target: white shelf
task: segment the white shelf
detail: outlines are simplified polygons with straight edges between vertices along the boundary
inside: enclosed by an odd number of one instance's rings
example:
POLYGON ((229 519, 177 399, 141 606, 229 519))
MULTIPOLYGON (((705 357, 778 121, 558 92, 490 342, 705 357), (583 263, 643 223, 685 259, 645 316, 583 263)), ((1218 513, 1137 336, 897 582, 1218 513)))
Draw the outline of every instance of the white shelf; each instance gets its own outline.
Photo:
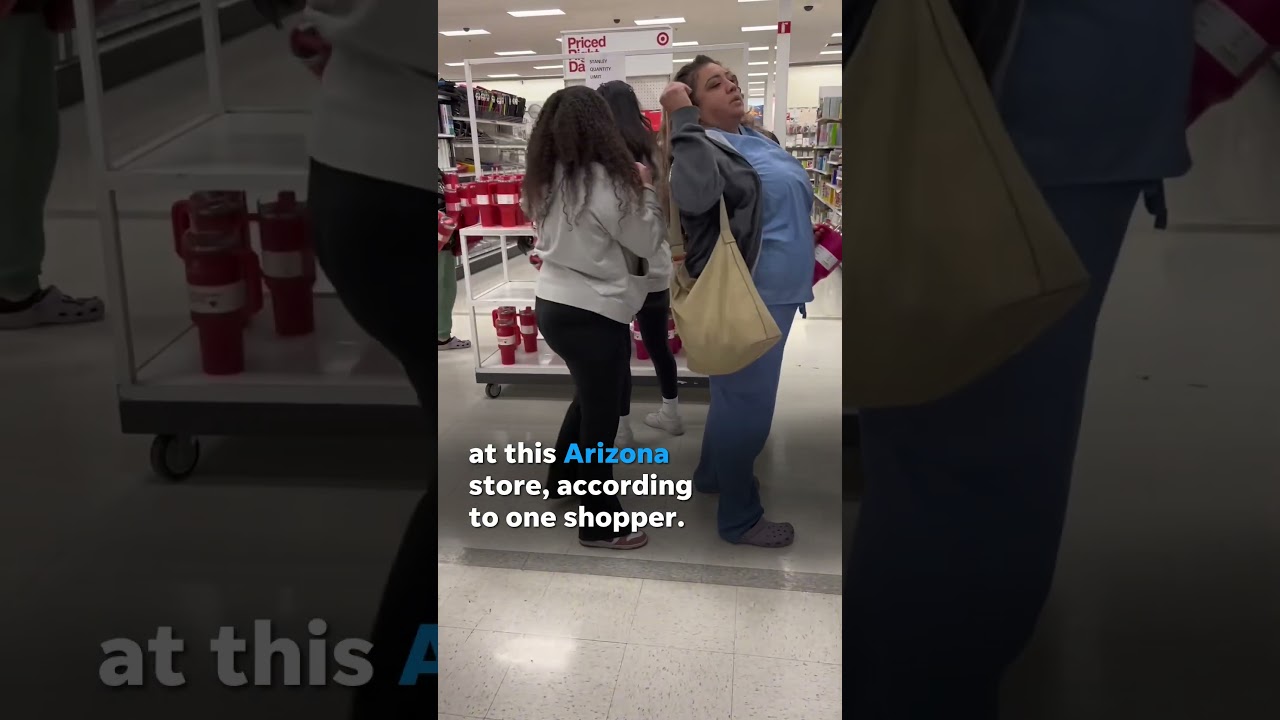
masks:
MULTIPOLYGON (((540 339, 537 353, 526 353, 521 345, 517 350, 514 365, 502 365, 500 352, 496 350, 491 351, 481 360, 478 372, 487 372, 523 375, 539 375, 568 376, 567 365, 540 339)), ((630 363, 630 368, 632 376, 656 376, 656 371, 650 359, 641 360, 634 356, 634 350, 630 363)), ((678 377, 707 377, 688 370, 686 355, 680 353, 675 356, 678 377)))
POLYGON ((316 298, 316 333, 302 338, 280 338, 275 335, 269 302, 246 332, 246 372, 230 376, 208 376, 200 370, 198 334, 190 327, 140 369, 136 386, 120 388, 121 399, 206 403, 253 403, 383 405, 415 406, 418 401, 399 365, 390 355, 358 328, 336 299, 316 298))
POLYGON ((459 234, 463 237, 536 237, 536 232, 531 225, 523 225, 510 227, 473 225, 459 229, 459 234))
POLYGON ((114 188, 125 188, 197 190, 212 188, 233 188, 258 191, 305 188, 309 158, 307 141, 310 121, 306 112, 282 111, 232 112, 204 116, 143 147, 120 160, 107 174, 108 181, 114 188))
POLYGON ((472 299, 472 305, 515 305, 520 306, 532 304, 535 300, 536 280, 517 280, 515 281, 504 281, 486 290, 476 293, 472 299))

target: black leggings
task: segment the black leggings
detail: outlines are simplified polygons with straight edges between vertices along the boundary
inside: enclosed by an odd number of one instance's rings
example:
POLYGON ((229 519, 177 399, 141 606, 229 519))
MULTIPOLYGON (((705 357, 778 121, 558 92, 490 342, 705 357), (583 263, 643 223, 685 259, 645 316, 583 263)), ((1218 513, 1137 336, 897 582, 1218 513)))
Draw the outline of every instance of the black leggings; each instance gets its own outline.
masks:
MULTIPOLYGON (((664 290, 648 294, 643 306, 637 314, 636 318, 643 343, 653 363, 663 399, 674 399, 678 396, 677 373, 676 362, 668 341, 668 324, 670 308, 670 290, 664 290)), ((632 383, 631 373, 627 371, 622 396, 620 415, 626 416, 630 414, 632 383)), ((631 353, 631 341, 629 337, 628 342, 628 366, 631 353)))
MULTIPOLYGON (((422 285, 434 276, 427 268, 439 257, 451 259, 450 255, 437 253, 425 234, 435 221, 433 193, 328 167, 312 160, 307 201, 315 230, 317 259, 352 317, 367 333, 391 352, 403 366, 425 412, 428 398, 434 398, 435 355, 433 304, 422 285)), ((409 710, 415 718, 434 714, 438 699, 435 683, 427 678, 416 686, 398 686, 400 673, 421 625, 436 623, 434 596, 436 583, 436 468, 432 469, 426 492, 413 513, 390 572, 370 640, 374 644, 369 658, 374 667, 373 680, 356 691, 353 715, 357 720, 388 718, 409 710)))
MULTIPOLYGON (((583 449, 596 449, 599 442, 607 449, 613 446, 619 422, 618 398, 628 375, 628 326, 586 310, 538 298, 535 305, 537 324, 547 344, 567 365, 575 390, 574 396, 567 410, 555 445, 557 461, 549 466, 548 480, 554 489, 559 480, 613 480, 612 463, 561 463, 571 443, 576 443, 583 449)), ((587 495, 580 498, 582 506, 590 512, 618 512, 623 509, 617 497, 612 495, 587 495)), ((610 528, 579 528, 579 539, 586 541, 606 540, 627 535, 633 530, 628 527, 615 532, 610 528)))

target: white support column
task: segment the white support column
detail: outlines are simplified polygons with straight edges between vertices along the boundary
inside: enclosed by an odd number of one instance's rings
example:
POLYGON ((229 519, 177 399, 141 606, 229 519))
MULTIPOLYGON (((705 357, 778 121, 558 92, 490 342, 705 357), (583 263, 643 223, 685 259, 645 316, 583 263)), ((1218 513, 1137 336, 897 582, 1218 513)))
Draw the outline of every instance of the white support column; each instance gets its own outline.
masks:
POLYGON ((786 119, 788 103, 788 84, 791 36, 792 0, 778 0, 778 21, 776 34, 777 42, 776 59, 774 65, 776 78, 771 87, 776 89, 771 94, 773 98, 772 132, 780 138, 784 138, 786 131, 786 119))

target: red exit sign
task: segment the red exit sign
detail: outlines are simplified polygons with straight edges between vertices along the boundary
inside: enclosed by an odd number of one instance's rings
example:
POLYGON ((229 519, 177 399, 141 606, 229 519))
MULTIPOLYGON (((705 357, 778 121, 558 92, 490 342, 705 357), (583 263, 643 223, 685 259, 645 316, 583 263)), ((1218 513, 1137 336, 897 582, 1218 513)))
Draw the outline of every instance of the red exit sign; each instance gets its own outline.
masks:
POLYGON ((791 34, 791 27, 792 23, 789 21, 779 21, 777 28, 777 33, 781 35, 784 34, 791 34))

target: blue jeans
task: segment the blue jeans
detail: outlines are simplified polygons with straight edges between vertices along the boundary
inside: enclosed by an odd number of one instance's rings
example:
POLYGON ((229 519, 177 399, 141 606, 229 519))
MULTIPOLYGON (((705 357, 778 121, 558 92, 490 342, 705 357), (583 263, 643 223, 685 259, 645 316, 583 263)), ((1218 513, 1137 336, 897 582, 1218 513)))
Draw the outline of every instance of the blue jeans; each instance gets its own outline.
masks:
POLYGON ((768 306, 782 334, 777 344, 749 366, 734 374, 710 377, 711 400, 702 445, 700 461, 693 478, 695 486, 701 492, 719 492, 718 517, 717 521, 720 537, 735 543, 763 517, 763 509, 754 478, 754 464, 769 435, 777 397, 785 345, 799 304, 768 306))
POLYGON ((1065 516, 1097 319, 1135 205, 1145 183, 1051 188, 1044 193, 1092 277, 1089 295, 1058 324, 993 373, 952 396, 925 406, 862 411, 860 421, 866 488, 849 564, 846 592, 853 611, 846 614, 845 641, 855 656, 846 686, 846 701, 860 720, 991 720, 997 717, 1001 676, 1028 643, 1051 585, 1065 516))

